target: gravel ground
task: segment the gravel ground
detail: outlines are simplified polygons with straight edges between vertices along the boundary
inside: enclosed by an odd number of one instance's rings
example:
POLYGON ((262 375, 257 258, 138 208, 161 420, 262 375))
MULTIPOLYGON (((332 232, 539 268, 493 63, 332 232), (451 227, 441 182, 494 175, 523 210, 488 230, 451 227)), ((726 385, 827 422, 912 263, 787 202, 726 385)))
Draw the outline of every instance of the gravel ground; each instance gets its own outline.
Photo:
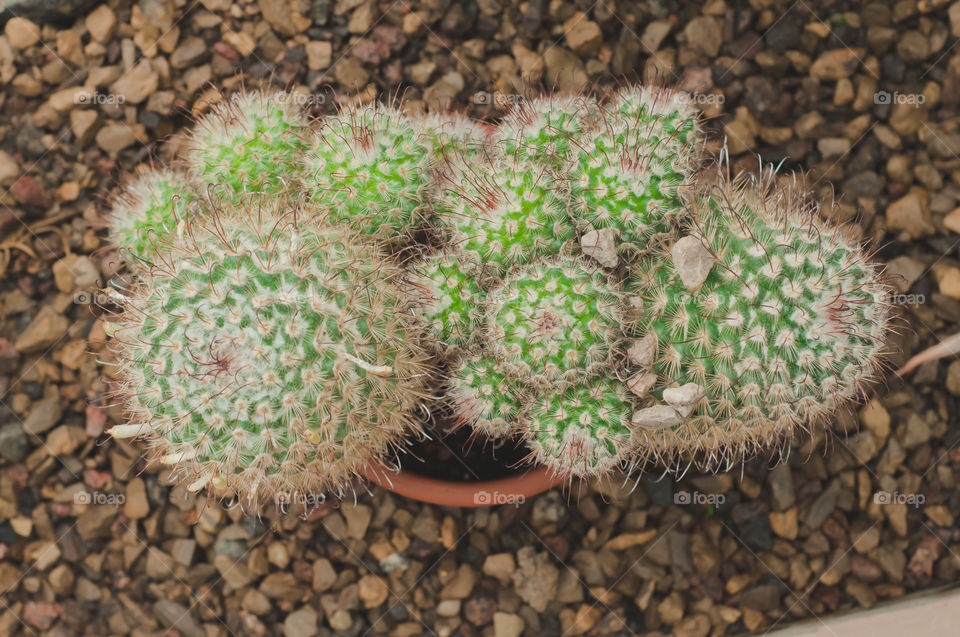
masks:
POLYGON ((115 275, 117 264, 103 242, 102 213, 116 179, 141 165, 171 157, 181 128, 233 90, 271 83, 303 90, 318 115, 345 103, 402 95, 411 110, 451 104, 475 116, 495 118, 525 94, 556 84, 565 89, 603 88, 636 80, 663 82, 690 90, 706 115, 714 153, 726 146, 737 169, 756 170, 756 155, 804 172, 826 203, 824 214, 850 224, 875 244, 895 279, 904 320, 892 364, 953 332, 960 315, 960 116, 960 4, 931 0, 868 3, 825 0, 675 1, 349 0, 122 0, 94 7, 66 26, 11 18, 0 36, 0 528, 0 635, 464 635, 715 635, 764 631, 953 582, 960 571, 958 407, 960 359, 925 364, 904 383, 892 377, 867 406, 839 416, 833 429, 797 441, 786 464, 767 457, 719 475, 687 475, 681 480, 644 478, 635 490, 608 484, 546 494, 518 506, 461 511, 417 504, 379 490, 324 509, 311 521, 248 517, 169 488, 158 468, 145 470, 136 447, 108 440, 102 432, 116 414, 103 398, 106 388, 96 357, 106 338, 89 292, 115 275))

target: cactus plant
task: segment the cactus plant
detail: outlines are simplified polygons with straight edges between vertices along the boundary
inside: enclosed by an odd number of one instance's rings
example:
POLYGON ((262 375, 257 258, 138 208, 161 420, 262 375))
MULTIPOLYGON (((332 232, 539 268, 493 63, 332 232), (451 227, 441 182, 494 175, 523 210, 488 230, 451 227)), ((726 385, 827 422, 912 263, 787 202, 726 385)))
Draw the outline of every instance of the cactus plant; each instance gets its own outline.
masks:
POLYGON ((108 221, 112 238, 131 263, 148 263, 158 255, 168 237, 176 233, 178 225, 185 221, 197 197, 185 176, 168 169, 161 168, 138 176, 123 188, 114 202, 108 221))
POLYGON ((587 381, 556 386, 539 394, 532 403, 527 434, 532 460, 549 468, 554 474, 564 477, 591 477, 602 476, 629 458, 636 444, 636 438, 630 425, 632 404, 626 389, 615 377, 595 376, 587 381))
POLYGON ((487 331, 491 351, 498 360, 517 377, 532 385, 548 384, 560 379, 577 381, 597 374, 603 366, 610 366, 613 352, 621 335, 620 293, 602 273, 578 259, 565 259, 557 261, 547 261, 514 268, 504 285, 492 291, 488 298, 487 331))
MULTIPOLYGON (((607 403, 600 396, 608 385, 600 377, 615 374, 623 357, 626 309, 617 281, 600 273, 598 264, 614 269, 621 262, 617 254, 602 254, 587 242, 591 230, 611 228, 628 251, 626 264, 643 252, 654 235, 676 230, 684 209, 679 187, 689 181, 696 165, 696 121, 692 110, 672 93, 624 90, 606 105, 581 96, 553 95, 519 104, 492 135, 491 159, 485 164, 453 163, 446 173, 445 199, 451 201, 446 260, 480 265, 495 276, 477 280, 468 297, 480 307, 473 313, 463 306, 462 284, 432 287, 430 322, 435 326, 458 325, 457 332, 473 334, 475 345, 446 352, 456 359, 449 402, 458 422, 469 422, 481 432, 517 432, 527 440, 535 458, 561 476, 603 473, 633 446, 622 415, 629 412, 630 401, 620 387, 607 403), (563 423, 548 424, 551 415, 574 413, 579 425, 568 430, 563 423), (478 407, 478 396, 495 386, 508 388, 501 394, 487 394, 478 407), (603 424, 596 415, 616 412, 615 423, 603 424), (515 402, 527 395, 539 398, 525 409, 515 402), (517 423, 505 430, 502 413, 516 417, 517 423), (481 368, 496 382, 482 382, 481 368)), ((428 261, 421 267, 421 277, 435 271, 435 263, 428 261)), ((444 338, 451 330, 436 332, 444 338)))
POLYGON ((484 318, 483 310, 485 294, 482 285, 484 278, 482 268, 468 261, 460 261, 450 254, 440 253, 428 256, 409 275, 409 282, 418 301, 413 310, 420 320, 435 336, 437 345, 441 348, 462 346, 475 337, 482 326, 484 318))
POLYGON ((596 101, 586 96, 565 94, 553 94, 521 102, 511 110, 495 131, 493 143, 505 156, 551 168, 559 171, 570 162, 572 156, 580 152, 581 137, 589 131, 598 123, 600 114, 596 101))
POLYGON ((633 421, 643 432, 642 452, 663 461, 686 460, 698 452, 707 466, 718 467, 783 442, 797 429, 811 427, 842 403, 859 395, 879 376, 889 318, 888 289, 877 266, 871 264, 861 247, 839 229, 827 226, 816 213, 816 206, 793 185, 776 184, 771 170, 752 183, 722 178, 697 195, 687 236, 639 263, 628 285, 642 303, 639 335, 647 338, 647 356, 640 356, 638 373, 656 375, 649 400, 665 401, 639 410, 633 421))
POLYGON ((655 243, 654 236, 672 231, 681 222, 687 208, 680 189, 690 184, 699 160, 696 113, 677 93, 662 89, 630 88, 620 92, 605 106, 597 124, 583 131, 564 175, 569 184, 569 208, 579 228, 612 228, 618 233, 622 251, 642 252, 655 243))
POLYGON ((234 95, 207 115, 198 120, 189 138, 186 162, 195 182, 218 190, 218 196, 238 202, 249 193, 281 194, 294 188, 296 179, 302 169, 302 156, 307 147, 306 135, 311 128, 294 95, 286 93, 269 93, 256 91, 234 95))
POLYGON ((484 137, 478 125, 455 115, 406 118, 398 108, 374 104, 353 107, 325 120, 313 136, 309 150, 303 156, 303 188, 313 201, 328 208, 331 223, 345 225, 380 242, 404 244, 410 241, 416 232, 431 224, 436 198, 430 194, 434 172, 440 162, 450 154, 482 146, 484 137))
POLYGON ((425 359, 418 347, 418 334, 407 324, 408 304, 397 288, 398 268, 374 258, 346 233, 316 224, 311 210, 298 210, 287 200, 238 209, 232 216, 207 210, 203 221, 192 221, 188 239, 171 245, 167 262, 146 272, 127 303, 121 322, 113 324, 122 396, 126 397, 132 422, 111 429, 114 436, 146 436, 155 442, 158 457, 187 476, 191 491, 208 485, 231 490, 250 502, 291 492, 314 493, 341 488, 355 473, 419 426, 415 411, 425 395, 425 359))
POLYGON ((461 361, 449 376, 447 395, 452 416, 457 425, 470 425, 476 432, 492 438, 496 438, 524 433, 529 426, 528 410, 529 400, 527 387, 506 370, 502 364, 490 356, 474 355, 461 361))
POLYGON ((486 163, 478 165, 469 157, 450 161, 442 174, 441 198, 444 212, 440 224, 447 232, 446 244, 460 254, 460 258, 494 270, 502 276, 513 265, 529 263, 537 259, 555 254, 574 236, 574 228, 566 212, 562 195, 555 181, 543 167, 526 160, 495 155, 486 163))
POLYGON ((766 175, 758 182, 706 179, 700 171, 698 120, 685 100, 671 91, 628 88, 603 101, 557 94, 523 103, 494 131, 455 113, 408 116, 397 106, 356 106, 312 126, 287 96, 257 93, 229 101, 199 121, 185 157, 186 175, 164 169, 135 180, 118 199, 111 220, 112 239, 142 264, 122 317, 113 327, 119 388, 132 420, 111 430, 114 436, 152 439, 156 457, 172 464, 193 490, 208 487, 256 501, 294 491, 335 491, 422 427, 424 405, 489 438, 517 437, 527 445, 530 458, 560 477, 605 475, 616 466, 658 461, 679 466, 695 457, 713 469, 810 426, 877 376, 890 315, 881 275, 858 244, 820 220, 810 202, 766 175))

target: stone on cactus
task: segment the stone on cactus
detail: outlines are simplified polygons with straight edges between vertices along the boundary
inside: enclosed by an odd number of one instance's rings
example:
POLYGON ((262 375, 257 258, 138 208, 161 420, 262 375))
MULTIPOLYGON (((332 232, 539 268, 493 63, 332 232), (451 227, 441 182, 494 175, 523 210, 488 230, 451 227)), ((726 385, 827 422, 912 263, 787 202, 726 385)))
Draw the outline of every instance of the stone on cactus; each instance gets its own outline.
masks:
POLYGON ((782 442, 797 428, 808 428, 845 401, 862 394, 879 375, 889 317, 887 290, 878 267, 870 263, 861 246, 839 229, 828 227, 794 188, 775 185, 772 172, 753 185, 722 180, 698 194, 684 249, 663 249, 639 264, 628 286, 642 301, 640 332, 654 346, 652 369, 657 381, 648 400, 660 403, 637 411, 633 423, 642 431, 641 454, 668 462, 700 453, 702 462, 712 468, 782 442))
POLYGON ((359 471, 419 427, 417 410, 426 394, 425 359, 419 347, 419 334, 408 325, 409 303, 398 290, 399 270, 355 242, 347 233, 316 224, 316 210, 298 208, 290 200, 261 199, 231 214, 208 211, 190 226, 189 239, 174 243, 164 264, 144 272, 112 334, 119 361, 120 395, 125 397, 131 423, 113 428, 113 436, 144 436, 155 442, 158 457, 187 479, 191 491, 210 485, 255 502, 293 492, 316 493, 339 489, 359 471))

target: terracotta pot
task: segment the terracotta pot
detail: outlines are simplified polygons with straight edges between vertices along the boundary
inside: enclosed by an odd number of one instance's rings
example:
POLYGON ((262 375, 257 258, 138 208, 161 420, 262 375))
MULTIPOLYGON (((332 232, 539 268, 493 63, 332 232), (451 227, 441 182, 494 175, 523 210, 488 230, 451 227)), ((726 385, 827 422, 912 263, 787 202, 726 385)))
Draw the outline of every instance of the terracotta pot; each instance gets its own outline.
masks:
POLYGON ((461 507, 479 507, 521 502, 562 483, 563 479, 550 475, 546 468, 536 467, 520 470, 515 474, 501 479, 472 482, 456 482, 431 478, 415 474, 408 470, 395 471, 382 466, 367 467, 364 474, 372 483, 405 497, 432 504, 461 507))

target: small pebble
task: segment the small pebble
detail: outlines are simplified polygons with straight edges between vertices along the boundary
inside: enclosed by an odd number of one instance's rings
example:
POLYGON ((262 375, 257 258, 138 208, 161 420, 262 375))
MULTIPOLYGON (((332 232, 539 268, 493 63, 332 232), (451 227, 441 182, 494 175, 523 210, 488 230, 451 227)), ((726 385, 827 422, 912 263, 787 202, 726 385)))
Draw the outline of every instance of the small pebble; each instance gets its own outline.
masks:
POLYGON ((689 290, 694 291, 699 289, 709 274, 714 262, 714 258, 704 245, 701 239, 692 235, 688 235, 678 240, 671 249, 671 255, 674 266, 684 286, 689 290))

